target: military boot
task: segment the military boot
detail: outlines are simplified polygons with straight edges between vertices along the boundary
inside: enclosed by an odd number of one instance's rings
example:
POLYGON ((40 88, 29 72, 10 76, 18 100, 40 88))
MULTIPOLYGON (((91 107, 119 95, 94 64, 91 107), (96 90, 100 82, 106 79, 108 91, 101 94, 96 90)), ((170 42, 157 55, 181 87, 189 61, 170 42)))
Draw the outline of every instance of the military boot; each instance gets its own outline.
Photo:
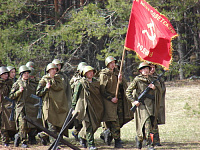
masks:
POLYGON ((94 146, 92 146, 88 148, 90 149, 88 150, 98 150, 98 148, 94 146))
POLYGON ((115 146, 113 147, 118 148, 123 148, 122 143, 121 145, 120 139, 115 139, 115 146))
POLYGON ((85 143, 88 142, 84 139, 83 138, 79 138, 80 142, 80 144, 83 148, 87 148, 87 144, 85 143))
POLYGON ((107 130, 104 130, 101 136, 102 139, 104 139, 104 141, 109 147, 111 144, 111 142, 113 138, 109 129, 105 129, 107 130))
POLYGON ((15 135, 14 146, 17 147, 19 146, 20 142, 20 137, 18 133, 16 134, 15 135))
POLYGON ((142 149, 142 142, 138 140, 138 137, 136 135, 135 139, 136 143, 136 147, 139 149, 142 149))

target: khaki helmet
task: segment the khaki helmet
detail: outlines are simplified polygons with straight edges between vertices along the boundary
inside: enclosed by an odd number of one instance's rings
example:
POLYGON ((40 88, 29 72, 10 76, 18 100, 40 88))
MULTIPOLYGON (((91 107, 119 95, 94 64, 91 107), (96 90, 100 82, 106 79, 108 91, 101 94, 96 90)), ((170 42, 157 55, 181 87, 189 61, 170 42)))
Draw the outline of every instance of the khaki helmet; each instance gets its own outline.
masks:
POLYGON ((147 62, 143 62, 139 64, 138 69, 139 70, 144 69, 142 68, 149 67, 150 68, 149 64, 147 62))
POLYGON ((34 68, 34 62, 30 61, 25 64, 27 65, 25 66, 30 67, 34 68))
POLYGON ((115 61, 117 60, 112 56, 108 56, 105 60, 105 65, 107 66, 110 62, 115 61))
POLYGON ((154 65, 156 69, 157 67, 157 65, 149 61, 146 61, 149 65, 151 68, 151 65, 154 65))
POLYGON ((30 76, 35 76, 36 74, 36 72, 34 68, 30 67, 28 67, 30 70, 30 76))
POLYGON ((62 61, 58 59, 55 59, 51 62, 57 65, 58 64, 64 65, 63 64, 63 62, 62 61))
POLYGON ((54 68, 58 69, 57 68, 56 64, 52 63, 49 63, 46 68, 46 72, 47 72, 51 69, 54 68))
POLYGON ((82 72, 83 70, 83 66, 87 66, 87 63, 85 62, 81 62, 78 64, 77 71, 82 72))
POLYGON ((23 66, 20 66, 19 70, 19 74, 23 73, 24 72, 29 72, 30 74, 31 70, 25 65, 21 65, 23 66))
POLYGON ((13 69, 17 70, 16 69, 16 68, 12 66, 7 66, 7 68, 9 72, 13 69))
POLYGON ((8 71, 7 67, 2 66, 1 68, 0 66, 0 75, 4 74, 5 73, 9 73, 9 69, 8 71))
POLYGON ((96 72, 94 68, 90 66, 84 66, 83 72, 83 76, 84 75, 89 71, 93 70, 95 74, 95 72, 96 72))

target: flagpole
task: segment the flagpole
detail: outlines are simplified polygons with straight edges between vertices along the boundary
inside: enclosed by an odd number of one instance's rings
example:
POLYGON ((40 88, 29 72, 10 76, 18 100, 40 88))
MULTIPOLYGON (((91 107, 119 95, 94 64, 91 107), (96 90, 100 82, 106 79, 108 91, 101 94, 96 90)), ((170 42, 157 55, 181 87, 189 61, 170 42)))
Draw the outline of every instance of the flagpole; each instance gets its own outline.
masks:
MULTIPOLYGON (((123 51, 122 58, 120 68, 119 75, 121 75, 123 64, 125 53, 126 49, 125 51, 125 47, 123 51)), ((119 78, 118 80, 116 90, 115 98, 116 97, 117 98, 119 87, 119 78)))

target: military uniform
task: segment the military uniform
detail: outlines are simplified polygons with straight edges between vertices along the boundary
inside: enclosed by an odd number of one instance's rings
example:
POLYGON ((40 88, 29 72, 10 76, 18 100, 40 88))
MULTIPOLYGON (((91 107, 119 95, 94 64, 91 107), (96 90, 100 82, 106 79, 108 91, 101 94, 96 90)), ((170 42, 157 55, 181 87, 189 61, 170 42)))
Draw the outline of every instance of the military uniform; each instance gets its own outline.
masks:
POLYGON ((118 79, 118 70, 116 69, 112 72, 107 68, 104 69, 102 69, 99 73, 100 85, 101 93, 104 99, 105 113, 103 119, 104 122, 105 120, 106 125, 110 130, 114 139, 116 140, 120 140, 120 127, 121 127, 126 123, 132 119, 133 119, 133 114, 130 110, 131 106, 131 103, 126 99, 125 94, 125 90, 127 87, 126 81, 123 78, 122 84, 121 82, 119 86, 118 102, 116 103, 111 102, 111 99, 115 97, 115 95, 118 79))
MULTIPOLYGON (((159 111, 157 111, 160 105, 161 93, 161 88, 159 83, 155 83, 156 89, 154 90, 151 89, 148 94, 149 94, 149 97, 146 97, 144 101, 145 105, 144 106, 141 102, 140 104, 137 108, 135 112, 135 119, 136 125, 137 139, 141 142, 146 139, 148 143, 146 144, 148 145, 152 145, 152 142, 150 137, 150 133, 152 133, 153 126, 157 124, 157 120, 154 118, 157 118, 158 112, 159 111)), ((139 76, 136 76, 129 86, 126 91, 126 95, 129 100, 133 102, 133 101, 137 100, 142 91, 144 91, 148 86, 154 79, 152 77, 148 76, 148 78, 142 75, 137 75, 139 76), (134 92, 132 91, 137 90, 134 92), (135 93, 135 95, 132 94, 135 93)))
MULTIPOLYGON (((10 94, 10 98, 16 100, 16 120, 18 131, 19 129, 18 134, 22 141, 21 143, 24 144, 28 143, 27 142, 27 134, 29 134, 29 135, 35 132, 36 130, 35 126, 32 125, 26 122, 23 118, 25 116, 29 117, 30 118, 34 121, 37 122, 37 118, 38 108, 34 106, 34 105, 38 103, 35 99, 30 97, 31 94, 35 94, 36 92, 37 83, 30 79, 26 80, 22 80, 21 76, 13 85, 10 94), (20 87, 23 87, 24 90, 21 92, 19 91, 20 87)), ((34 138, 36 136, 34 135, 30 135, 34 138)))
MULTIPOLYGON (((67 97, 66 98, 65 88, 63 84, 64 83, 61 76, 58 74, 55 75, 54 78, 51 78, 49 72, 48 74, 43 76, 38 85, 36 93, 38 96, 42 97, 43 101, 43 118, 44 122, 48 124, 48 126, 47 128, 51 131, 56 132, 60 131, 61 128, 64 122, 69 110, 68 103, 69 103, 67 97), (48 82, 52 85, 51 86, 49 89, 45 87, 48 82)), ((51 137, 50 136, 50 140, 51 144, 53 142, 53 138, 51 137)), ((42 136, 44 135, 44 136, 47 134, 41 134, 42 136)))
POLYGON ((82 78, 78 84, 77 84, 73 98, 72 107, 73 108, 75 109, 75 112, 79 112, 79 114, 77 117, 78 120, 82 122, 83 127, 82 127, 80 133, 79 131, 79 136, 83 139, 87 139, 88 145, 90 147, 94 146, 94 134, 98 127, 99 127, 102 120, 104 110, 102 98, 100 92, 100 83, 94 77, 90 83, 86 78, 82 78))
MULTIPOLYGON (((160 106, 158 112, 158 119, 157 117, 158 122, 157 123, 159 124, 155 125, 155 127, 153 128, 154 138, 154 145, 162 146, 160 144, 159 130, 158 125, 165 124, 165 97, 166 89, 164 81, 164 78, 161 77, 159 81, 160 85, 161 85, 161 89, 162 97, 160 102, 160 106)), ((158 77, 158 76, 155 72, 153 75, 154 80, 155 79, 159 78, 158 77)))
POLYGON ((12 85, 12 80, 9 79, 5 81, 1 79, 0 80, 0 92, 1 98, 0 96, 1 108, 1 126, 2 142, 5 144, 9 144, 10 138, 14 138, 16 131, 15 121, 10 121, 9 118, 11 114, 12 109, 9 109, 7 108, 13 104, 9 101, 4 99, 4 95, 5 96, 9 97, 9 95, 12 85))

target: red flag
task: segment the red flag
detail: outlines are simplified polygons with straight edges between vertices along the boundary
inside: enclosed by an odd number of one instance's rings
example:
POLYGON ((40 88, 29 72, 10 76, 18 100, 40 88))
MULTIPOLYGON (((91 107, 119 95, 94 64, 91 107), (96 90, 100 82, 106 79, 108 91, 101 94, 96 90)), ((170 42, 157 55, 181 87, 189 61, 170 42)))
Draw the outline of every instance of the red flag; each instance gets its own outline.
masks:
POLYGON ((125 46, 126 50, 133 50, 139 55, 140 59, 146 60, 163 66, 167 69, 169 69, 169 65, 170 63, 172 58, 171 53, 172 48, 171 47, 171 39, 177 35, 176 31, 174 29, 168 19, 157 11, 145 1, 143 0, 134 0, 133 3, 130 17, 128 29, 126 37, 125 46))

